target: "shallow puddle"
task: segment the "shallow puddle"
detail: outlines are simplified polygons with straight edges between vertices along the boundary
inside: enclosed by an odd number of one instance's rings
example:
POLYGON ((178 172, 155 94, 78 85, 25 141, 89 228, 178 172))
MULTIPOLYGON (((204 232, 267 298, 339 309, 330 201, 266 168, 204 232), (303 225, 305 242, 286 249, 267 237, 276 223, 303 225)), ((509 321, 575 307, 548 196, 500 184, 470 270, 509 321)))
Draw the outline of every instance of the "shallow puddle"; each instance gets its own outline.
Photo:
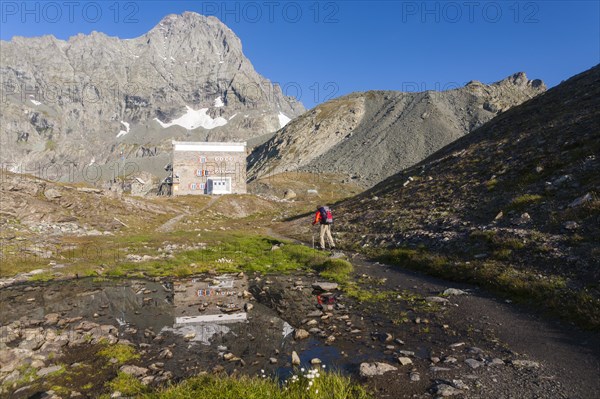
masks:
MULTIPOLYGON (((285 379, 292 371, 290 353, 296 350, 304 366, 309 366, 312 358, 319 358, 327 367, 348 372, 354 371, 361 360, 371 355, 368 351, 348 357, 337 345, 326 345, 323 339, 312 337, 297 342, 293 338, 294 328, 270 308, 255 301, 248 289, 248 282, 246 276, 224 275, 160 282, 141 280, 105 280, 81 279, 68 281, 11 286, 0 290, 2 305, 0 312, 1 325, 5 326, 16 320, 26 321, 29 325, 42 324, 48 314, 58 314, 57 328, 68 329, 80 324, 79 318, 99 324, 115 326, 119 330, 118 337, 133 343, 143 351, 142 361, 147 365, 155 361, 165 362, 164 368, 171 371, 176 379, 219 366, 230 372, 236 369, 246 374, 259 374, 261 369, 285 379), (173 356, 162 359, 160 354, 167 347, 173 356), (231 361, 224 361, 222 356, 230 352, 235 358, 231 361)), ((346 352, 352 353, 352 347, 347 347, 346 352)))

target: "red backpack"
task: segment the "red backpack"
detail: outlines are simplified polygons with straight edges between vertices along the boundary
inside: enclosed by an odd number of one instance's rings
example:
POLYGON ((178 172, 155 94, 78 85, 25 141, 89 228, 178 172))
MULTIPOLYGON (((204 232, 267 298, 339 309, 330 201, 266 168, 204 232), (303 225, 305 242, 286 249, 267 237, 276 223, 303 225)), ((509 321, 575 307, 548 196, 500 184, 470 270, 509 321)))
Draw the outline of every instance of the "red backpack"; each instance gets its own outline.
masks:
POLYGON ((333 220, 332 213, 329 207, 325 206, 319 208, 320 216, 321 214, 321 219, 320 223, 323 224, 332 224, 333 220))

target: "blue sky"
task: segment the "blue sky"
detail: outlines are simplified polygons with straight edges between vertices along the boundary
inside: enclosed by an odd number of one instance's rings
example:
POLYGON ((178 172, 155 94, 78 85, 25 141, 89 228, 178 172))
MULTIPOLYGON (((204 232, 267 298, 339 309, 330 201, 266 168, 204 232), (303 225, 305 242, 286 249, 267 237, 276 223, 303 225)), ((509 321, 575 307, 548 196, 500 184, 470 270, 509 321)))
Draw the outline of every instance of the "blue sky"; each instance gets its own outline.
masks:
POLYGON ((470 80, 493 82, 519 71, 525 71, 530 78, 541 78, 551 87, 573 75, 600 63, 600 7, 598 1, 368 1, 268 1, 218 1, 43 1, 39 2, 1 1, 0 38, 8 41, 14 36, 37 36, 49 33, 63 40, 78 33, 89 33, 94 30, 123 38, 140 36, 152 28, 167 14, 191 11, 217 16, 241 38, 245 53, 260 74, 280 84, 291 95, 296 95, 309 108, 330 98, 356 91, 375 90, 438 90, 460 86, 470 80))

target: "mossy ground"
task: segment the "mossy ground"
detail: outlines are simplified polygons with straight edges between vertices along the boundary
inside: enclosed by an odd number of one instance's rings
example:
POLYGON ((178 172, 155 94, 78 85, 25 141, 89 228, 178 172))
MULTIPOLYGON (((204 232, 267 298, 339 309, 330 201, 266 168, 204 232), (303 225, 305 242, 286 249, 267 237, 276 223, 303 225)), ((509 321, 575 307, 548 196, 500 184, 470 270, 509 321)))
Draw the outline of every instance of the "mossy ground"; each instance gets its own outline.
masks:
POLYGON ((110 361, 112 359, 116 359, 118 364, 123 364, 140 358, 139 354, 132 346, 123 344, 115 344, 113 345, 107 345, 103 348, 99 350, 97 354, 106 358, 110 361))

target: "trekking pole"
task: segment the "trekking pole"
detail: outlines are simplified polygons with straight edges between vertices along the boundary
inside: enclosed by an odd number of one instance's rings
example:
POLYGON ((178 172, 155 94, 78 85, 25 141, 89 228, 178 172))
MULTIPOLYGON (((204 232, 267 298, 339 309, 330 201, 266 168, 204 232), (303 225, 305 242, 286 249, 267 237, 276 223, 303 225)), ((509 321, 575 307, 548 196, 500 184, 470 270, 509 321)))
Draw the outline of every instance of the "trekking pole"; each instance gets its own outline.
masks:
POLYGON ((312 233, 312 247, 314 250, 315 245, 314 230, 312 233))

